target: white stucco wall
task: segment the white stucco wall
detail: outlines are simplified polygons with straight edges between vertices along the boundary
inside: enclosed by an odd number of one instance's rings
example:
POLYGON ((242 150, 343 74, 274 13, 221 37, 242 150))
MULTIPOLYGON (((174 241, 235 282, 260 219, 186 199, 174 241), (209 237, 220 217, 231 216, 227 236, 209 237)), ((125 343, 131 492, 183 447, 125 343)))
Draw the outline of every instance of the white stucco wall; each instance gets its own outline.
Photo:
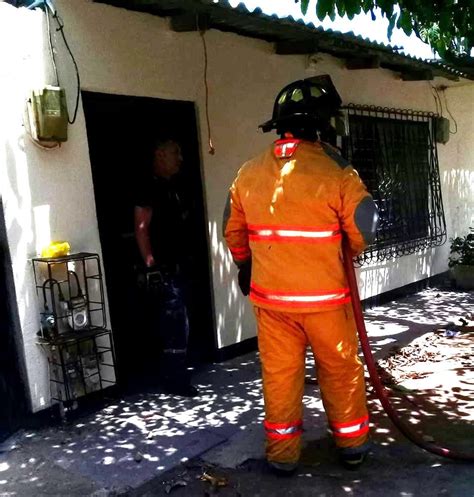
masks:
MULTIPOLYGON (((111 93, 195 101, 198 111, 211 250, 216 321, 219 347, 225 346, 255 335, 251 306, 238 295, 235 273, 220 234, 221 218, 228 187, 241 164, 268 144, 274 137, 257 132, 257 125, 269 117, 277 90, 292 80, 319 73, 330 73, 345 102, 425 110, 436 110, 428 82, 402 82, 388 70, 347 71, 340 60, 320 55, 310 65, 306 56, 277 56, 269 43, 212 30, 206 34, 209 58, 210 116, 216 153, 213 157, 207 153, 204 101, 202 45, 198 33, 175 33, 169 30, 167 20, 152 16, 94 3, 90 0, 56 0, 56 5, 65 23, 66 34, 80 69, 83 89, 111 93)), ((30 88, 49 81, 50 65, 42 31, 43 14, 0 4, 0 103, 2 110, 0 117, 1 185, 13 264, 33 409, 37 410, 48 404, 48 386, 45 360, 35 343, 38 320, 29 259, 51 239, 68 239, 74 250, 100 251, 100 247, 84 117, 81 107, 76 124, 70 128, 70 139, 59 150, 48 152, 36 148, 24 136, 22 117, 25 96, 30 88)), ((447 90, 448 106, 458 122, 459 131, 446 146, 439 145, 441 174, 449 235, 463 232, 472 221, 474 150, 470 140, 473 132, 473 86, 447 90)), ((368 297, 443 271, 447 268, 447 246, 360 270, 362 298, 368 297)), ((62 84, 67 88, 70 107, 74 97, 74 75, 66 55, 60 50, 62 84)), ((436 83, 453 84, 438 79, 436 83)))
POLYGON ((441 177, 443 188, 446 215, 449 222, 450 236, 462 236, 467 233, 469 227, 474 227, 474 90, 474 81, 462 83, 458 86, 447 89, 444 97, 441 98, 444 106, 443 112, 445 117, 449 117, 449 110, 456 122, 451 122, 451 131, 455 132, 457 123, 457 132, 451 135, 450 141, 447 146, 440 145, 438 149, 441 166, 441 177))

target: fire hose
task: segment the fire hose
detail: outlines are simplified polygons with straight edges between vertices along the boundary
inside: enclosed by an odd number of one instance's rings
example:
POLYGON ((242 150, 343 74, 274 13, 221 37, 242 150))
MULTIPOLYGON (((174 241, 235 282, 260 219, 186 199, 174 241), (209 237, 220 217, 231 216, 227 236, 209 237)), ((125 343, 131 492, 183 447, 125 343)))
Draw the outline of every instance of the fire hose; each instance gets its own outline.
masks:
POLYGON ((386 413, 392 422, 406 438, 421 448, 427 451, 443 457, 458 460, 474 462, 474 454, 466 453, 446 448, 424 440, 409 427, 400 417, 393 406, 378 374, 375 362, 369 342, 365 325, 355 272, 351 252, 348 244, 345 240, 343 245, 344 259, 344 267, 350 289, 355 320, 362 350, 370 377, 371 382, 377 397, 381 403, 386 413))

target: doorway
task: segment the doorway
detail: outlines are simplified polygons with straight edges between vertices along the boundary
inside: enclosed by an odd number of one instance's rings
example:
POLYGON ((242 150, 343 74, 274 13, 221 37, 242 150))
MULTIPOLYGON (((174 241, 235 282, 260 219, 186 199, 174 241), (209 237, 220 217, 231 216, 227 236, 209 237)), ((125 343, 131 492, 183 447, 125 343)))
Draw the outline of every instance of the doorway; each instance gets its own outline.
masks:
POLYGON ((17 307, 11 263, 4 216, 3 205, 0 200, 0 443, 21 426, 27 412, 27 400, 26 396, 27 388, 25 384, 26 373, 20 337, 20 327, 17 312, 17 307))
POLYGON ((180 181, 192 215, 193 233, 189 233, 189 246, 193 251, 194 261, 191 282, 191 301, 188 309, 190 325, 189 354, 192 365, 209 362, 214 358, 216 349, 210 276, 210 262, 204 198, 195 110, 194 103, 151 98, 114 95, 83 91, 82 97, 85 116, 99 228, 111 321, 117 358, 117 373, 119 384, 142 383, 157 370, 158 352, 152 331, 147 324, 144 294, 137 282, 137 269, 141 262, 134 234, 134 213, 135 201, 149 174, 153 141, 162 134, 175 136, 181 147, 184 161, 180 173, 180 181))

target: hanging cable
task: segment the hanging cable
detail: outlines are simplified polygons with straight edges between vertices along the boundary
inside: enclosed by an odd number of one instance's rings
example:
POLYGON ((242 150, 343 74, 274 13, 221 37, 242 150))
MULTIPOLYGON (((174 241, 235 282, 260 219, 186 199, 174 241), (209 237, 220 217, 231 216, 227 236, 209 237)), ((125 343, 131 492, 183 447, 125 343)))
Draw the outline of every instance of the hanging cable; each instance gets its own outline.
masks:
POLYGON ((209 113, 209 91, 207 74, 208 68, 208 59, 207 46, 205 38, 205 29, 201 29, 199 25, 199 13, 196 16, 196 25, 202 41, 204 58, 204 68, 203 77, 205 92, 205 110, 207 127, 208 137, 208 152, 211 156, 215 154, 215 149, 213 145, 211 127, 209 113))
POLYGON ((51 30, 49 9, 47 7, 45 8, 46 16, 47 31, 48 37, 48 41, 51 58, 53 68, 55 76, 55 80, 56 86, 59 86, 59 79, 56 61, 53 44, 51 30))
POLYGON ((50 25, 50 10, 53 17, 57 24, 56 32, 60 32, 65 45, 73 62, 75 70, 77 83, 77 91, 74 111, 72 119, 68 119, 69 124, 74 124, 76 120, 79 104, 81 86, 79 70, 75 59, 70 48, 64 33, 64 24, 50 0, 38 0, 28 7, 28 9, 32 9, 43 6, 46 14, 48 30, 49 47, 50 49, 56 80, 56 85, 59 86, 59 78, 56 63, 50 25))
POLYGON ((68 119, 69 124, 74 124, 76 120, 79 106, 80 93, 81 87, 80 75, 76 61, 67 41, 66 37, 64 33, 64 25, 63 21, 56 12, 53 13, 53 17, 58 25, 56 31, 59 31, 63 39, 65 46, 69 53, 71 58, 74 65, 76 77, 77 85, 77 92, 76 97, 75 106, 72 119, 68 119))
POLYGON ((435 86, 434 89, 436 93, 440 106, 441 112, 441 117, 445 117, 443 115, 443 106, 442 101, 438 90, 435 86))
POLYGON ((436 114, 440 114, 439 108, 438 101, 433 91, 432 94, 432 95, 435 102, 436 108, 436 114))
POLYGON ((453 121, 453 122, 455 126, 455 131, 451 131, 451 128, 450 130, 450 134, 456 134, 458 130, 458 126, 456 121, 449 109, 447 100, 446 91, 444 90, 442 90, 443 92, 445 103, 446 110, 449 115, 453 121))
POLYGON ((430 85, 432 90, 433 96, 435 100, 436 104, 437 112, 439 112, 440 116, 443 117, 443 108, 440 96, 439 95, 437 88, 432 85, 430 85), (438 111, 438 104, 439 102, 440 111, 438 111))
POLYGON ((436 114, 439 115, 440 113, 439 108, 438 101, 434 92, 433 86, 428 81, 433 98, 435 102, 436 110, 436 114))

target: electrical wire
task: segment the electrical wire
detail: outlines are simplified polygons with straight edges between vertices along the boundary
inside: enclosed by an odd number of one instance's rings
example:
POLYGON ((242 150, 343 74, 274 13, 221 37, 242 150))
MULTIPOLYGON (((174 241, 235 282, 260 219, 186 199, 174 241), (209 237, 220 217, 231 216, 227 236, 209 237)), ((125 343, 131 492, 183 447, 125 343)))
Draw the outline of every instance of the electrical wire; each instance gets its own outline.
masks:
MULTIPOLYGON (((49 47, 56 80, 56 85, 59 86, 59 77, 56 62, 50 23, 50 10, 51 10, 53 17, 56 22, 57 26, 56 32, 60 32, 64 43, 74 65, 77 83, 77 91, 74 110, 72 119, 69 119, 69 111, 68 114, 68 123, 73 124, 75 123, 77 116, 79 105, 81 86, 80 76, 77 64, 66 38, 64 31, 64 22, 59 16, 56 10, 49 1, 43 0, 42 2, 46 15, 49 47)), ((37 7, 36 3, 33 7, 37 7)))
POLYGON ((436 93, 440 106, 441 112, 441 117, 445 117, 443 115, 443 106, 442 101, 438 90, 435 86, 434 89, 436 93))
POLYGON ((432 90, 432 93, 436 103, 437 113, 439 113, 440 117, 443 117, 443 108, 440 96, 439 95, 437 88, 432 85, 430 85, 432 90), (438 102, 439 104, 440 110, 438 110, 438 102))
POLYGON ((209 97, 208 74, 208 59, 207 46, 205 38, 205 29, 201 29, 199 25, 199 15, 196 15, 196 22, 199 33, 202 41, 204 58, 204 68, 203 77, 205 92, 205 111, 207 127, 208 137, 208 152, 211 156, 215 154, 215 149, 213 145, 211 127, 209 113, 209 97))
POLYGON ((50 21, 50 16, 48 7, 46 6, 45 8, 48 39, 49 48, 50 52, 52 65, 54 70, 56 86, 59 86, 59 79, 56 61, 53 45, 51 30, 50 21))
POLYGON ((436 113, 438 116, 440 112, 439 109, 438 101, 434 92, 433 86, 428 81, 433 98, 435 102, 436 109, 436 113))
POLYGON ((436 114, 440 115, 439 114, 439 108, 438 101, 433 91, 432 94, 432 95, 435 102, 436 108, 436 114))
POLYGON ((450 111, 448 107, 446 92, 444 89, 443 92, 445 103, 446 110, 453 121, 455 126, 455 131, 451 131, 451 128, 450 130, 450 134, 456 134, 458 130, 458 126, 457 122, 450 111))
POLYGON ((76 61, 68 43, 66 37, 64 33, 64 23, 58 14, 56 10, 53 14, 53 18, 54 18, 58 26, 57 31, 59 31, 63 39, 65 46, 69 53, 73 63, 75 70, 77 85, 77 92, 76 97, 75 106, 72 119, 68 119, 69 124, 74 124, 76 120, 79 106, 80 93, 81 89, 81 84, 79 70, 76 61))

